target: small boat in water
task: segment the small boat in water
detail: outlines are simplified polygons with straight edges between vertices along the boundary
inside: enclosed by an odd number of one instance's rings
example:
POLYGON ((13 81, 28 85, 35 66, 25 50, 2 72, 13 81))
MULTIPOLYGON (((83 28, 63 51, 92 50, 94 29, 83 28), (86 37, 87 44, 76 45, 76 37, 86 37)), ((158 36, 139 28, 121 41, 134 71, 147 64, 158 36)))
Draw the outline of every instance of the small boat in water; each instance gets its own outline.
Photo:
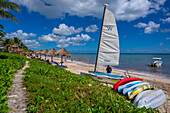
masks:
POLYGON ((163 62, 162 60, 161 62, 161 58, 155 58, 157 57, 151 59, 155 60, 154 61, 153 64, 152 62, 150 66, 153 67, 161 67, 161 66, 163 62))

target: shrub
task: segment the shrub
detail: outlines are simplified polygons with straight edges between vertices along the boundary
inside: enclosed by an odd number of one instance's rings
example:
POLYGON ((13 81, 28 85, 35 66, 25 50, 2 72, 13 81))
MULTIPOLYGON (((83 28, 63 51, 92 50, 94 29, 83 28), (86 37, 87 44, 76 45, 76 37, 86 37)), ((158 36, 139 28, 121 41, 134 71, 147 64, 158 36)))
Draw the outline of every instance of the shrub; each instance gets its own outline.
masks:
POLYGON ((125 112, 133 113, 139 112, 137 113, 150 112, 158 112, 158 111, 151 109, 147 109, 144 107, 141 109, 137 108, 136 106, 131 103, 127 102, 124 96, 122 96, 115 92, 112 88, 104 86, 100 83, 89 78, 82 76, 77 75, 70 72, 61 68, 57 67, 35 59, 31 59, 30 62, 30 68, 26 68, 26 75, 24 78, 25 82, 24 83, 26 86, 29 93, 30 98, 28 99, 29 103, 28 107, 29 107, 30 111, 35 112, 79 112, 114 112, 124 113, 125 112))

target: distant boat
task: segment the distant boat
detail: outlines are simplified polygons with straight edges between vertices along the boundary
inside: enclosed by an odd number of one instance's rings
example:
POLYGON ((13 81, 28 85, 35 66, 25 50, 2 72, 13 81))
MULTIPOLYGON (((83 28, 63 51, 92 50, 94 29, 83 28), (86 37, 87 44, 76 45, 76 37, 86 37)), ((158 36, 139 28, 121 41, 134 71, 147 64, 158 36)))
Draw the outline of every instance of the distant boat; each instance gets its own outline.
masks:
POLYGON ((153 57, 155 58, 151 58, 154 60, 153 63, 152 62, 150 66, 153 67, 161 67, 161 66, 163 62, 162 60, 161 62, 161 58, 153 57))
POLYGON ((109 65, 114 66, 119 65, 119 56, 120 52, 119 45, 119 37, 118 35, 116 22, 114 16, 114 15, 111 11, 106 8, 109 5, 105 4, 104 7, 103 19, 102 23, 100 36, 98 48, 96 59, 96 61, 94 71, 89 71, 88 73, 82 72, 81 71, 81 75, 87 76, 93 78, 95 80, 106 82, 114 82, 114 83, 120 80, 128 77, 129 76, 119 75, 114 75, 109 73, 105 73, 97 72, 96 69, 97 65, 109 65))

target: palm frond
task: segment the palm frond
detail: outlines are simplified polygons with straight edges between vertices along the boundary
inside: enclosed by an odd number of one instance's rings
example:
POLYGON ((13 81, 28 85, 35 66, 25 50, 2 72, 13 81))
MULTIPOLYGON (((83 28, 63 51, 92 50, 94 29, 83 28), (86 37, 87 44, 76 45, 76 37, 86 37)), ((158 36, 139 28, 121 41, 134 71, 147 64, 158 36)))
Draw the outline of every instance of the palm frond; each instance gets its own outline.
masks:
POLYGON ((14 21, 18 24, 18 23, 14 16, 10 13, 1 9, 0 8, 0 13, 1 17, 13 20, 14 21))
POLYGON ((12 2, 0 1, 0 9, 4 8, 2 9, 8 9, 13 11, 14 10, 18 12, 21 12, 20 7, 16 4, 12 2))
POLYGON ((3 29, 4 29, 4 26, 0 24, 0 28, 3 29))
POLYGON ((5 37, 6 33, 4 31, 0 30, 0 37, 5 37))

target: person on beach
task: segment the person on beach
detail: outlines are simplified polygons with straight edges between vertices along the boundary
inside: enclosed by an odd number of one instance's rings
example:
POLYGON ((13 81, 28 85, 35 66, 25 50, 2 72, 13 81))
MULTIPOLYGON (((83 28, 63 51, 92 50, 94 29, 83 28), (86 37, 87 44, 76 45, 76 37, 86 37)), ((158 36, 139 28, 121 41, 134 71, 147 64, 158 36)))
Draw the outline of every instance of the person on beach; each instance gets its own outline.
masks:
POLYGON ((112 68, 108 65, 106 69, 107 73, 111 73, 112 69, 112 68))

